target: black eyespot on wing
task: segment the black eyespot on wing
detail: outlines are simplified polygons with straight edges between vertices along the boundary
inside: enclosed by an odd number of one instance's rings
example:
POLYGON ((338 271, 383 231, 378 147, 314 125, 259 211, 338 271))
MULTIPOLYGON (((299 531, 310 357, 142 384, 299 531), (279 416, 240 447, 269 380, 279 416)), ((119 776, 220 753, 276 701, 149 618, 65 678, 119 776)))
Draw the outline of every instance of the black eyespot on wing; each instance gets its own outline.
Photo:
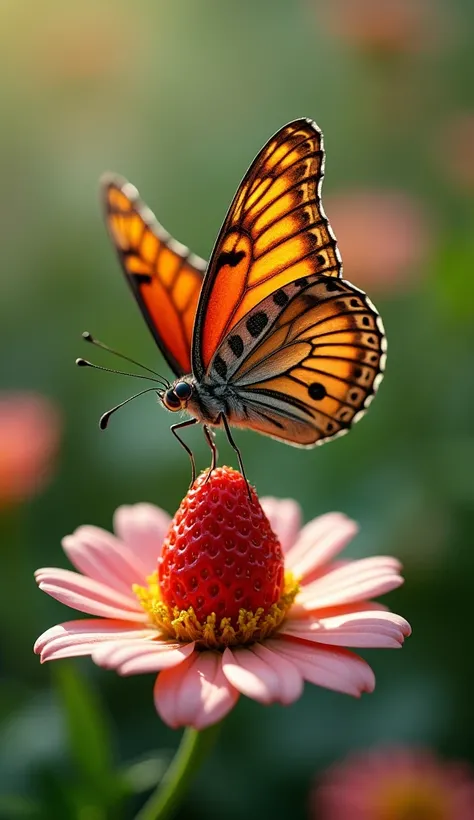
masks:
POLYGON ((228 345, 231 351, 235 357, 239 358, 242 354, 244 350, 244 344, 242 339, 240 335, 236 334, 231 336, 228 340, 228 345))
POLYGON ((227 265, 231 267, 236 267, 246 255, 244 251, 222 251, 219 256, 216 263, 216 268, 218 272, 223 266, 227 265))
POLYGON ((314 400, 322 400, 326 395, 326 389, 322 383, 318 382, 314 382, 308 386, 308 393, 310 397, 314 400))
POLYGON ((289 298, 284 290, 280 289, 273 294, 273 301, 277 306, 282 307, 286 305, 289 300, 289 298))
POLYGON ((338 282, 333 279, 329 279, 326 283, 326 287, 327 291, 331 292, 335 292, 339 291, 344 290, 338 283, 338 282))
POLYGON ((216 355, 214 361, 213 366, 215 371, 221 378, 225 378, 227 373, 227 365, 223 358, 219 355, 216 355))
POLYGON ((144 273, 131 273, 127 275, 129 275, 135 283, 140 284, 144 284, 149 285, 153 282, 153 278, 150 274, 144 273))
POLYGON ((259 336, 266 326, 268 322, 268 318, 267 314, 263 311, 259 311, 251 315, 245 324, 250 335, 255 338, 259 336))

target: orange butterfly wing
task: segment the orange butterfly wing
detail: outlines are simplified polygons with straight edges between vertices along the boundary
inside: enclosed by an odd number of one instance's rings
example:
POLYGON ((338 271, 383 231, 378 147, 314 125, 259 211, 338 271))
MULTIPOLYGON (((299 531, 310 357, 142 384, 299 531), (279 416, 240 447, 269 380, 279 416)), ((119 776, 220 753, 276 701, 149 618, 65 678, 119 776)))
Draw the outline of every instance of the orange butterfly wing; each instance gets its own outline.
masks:
POLYGON ((116 248, 125 275, 148 325, 165 358, 176 375, 191 373, 190 353, 194 320, 206 263, 182 245, 171 238, 140 199, 135 187, 120 177, 107 175, 102 181, 102 187, 106 220, 110 236, 116 248))
POLYGON ((316 124, 309 120, 301 119, 285 126, 269 140, 252 164, 243 180, 231 205, 210 260, 198 305, 192 355, 193 372, 198 379, 202 379, 218 346, 236 324, 264 298, 293 280, 317 273, 333 276, 341 276, 341 263, 335 240, 321 205, 320 190, 324 169, 324 152, 322 135, 316 124))
POLYGON ((228 419, 232 425, 247 427, 296 445, 313 446, 345 432, 363 415, 380 383, 384 369, 386 344, 382 323, 373 305, 363 293, 344 280, 318 275, 291 282, 265 299, 236 325, 232 334, 224 340, 211 361, 209 378, 214 385, 230 381, 235 399, 228 419))

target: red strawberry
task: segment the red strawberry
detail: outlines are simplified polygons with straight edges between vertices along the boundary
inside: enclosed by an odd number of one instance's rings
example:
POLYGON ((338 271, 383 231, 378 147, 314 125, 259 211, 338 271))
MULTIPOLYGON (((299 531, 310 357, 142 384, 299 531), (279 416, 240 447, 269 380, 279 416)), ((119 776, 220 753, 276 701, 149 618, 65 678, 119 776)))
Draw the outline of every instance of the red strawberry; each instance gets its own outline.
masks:
POLYGON ((261 606, 266 611, 279 600, 283 590, 284 574, 283 556, 280 544, 269 523, 253 489, 250 502, 246 483, 241 474, 227 467, 215 469, 208 479, 208 473, 201 474, 183 500, 171 523, 158 564, 158 580, 162 599, 169 607, 187 611, 192 606, 199 621, 203 622, 209 614, 215 613, 218 619, 229 617, 235 625, 241 608, 255 612, 261 606))

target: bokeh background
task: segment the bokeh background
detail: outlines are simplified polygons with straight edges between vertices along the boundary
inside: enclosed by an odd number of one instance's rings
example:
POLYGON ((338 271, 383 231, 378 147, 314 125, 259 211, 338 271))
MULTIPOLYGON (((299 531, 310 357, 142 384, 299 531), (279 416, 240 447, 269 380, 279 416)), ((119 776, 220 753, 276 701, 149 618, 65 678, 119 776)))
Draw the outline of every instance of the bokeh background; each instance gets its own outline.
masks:
MULTIPOLYGON (((237 432, 249 476, 261 494, 297 497, 307 518, 337 508, 359 520, 362 530, 348 552, 353 556, 393 553, 403 560, 407 582, 387 602, 411 621, 415 633, 401 653, 367 652, 378 679, 375 693, 358 701, 308 686, 301 701, 289 708, 263 708, 243 698, 226 722, 216 752, 202 770, 181 811, 182 819, 308 817, 310 785, 323 769, 349 752, 382 744, 426 745, 444 756, 474 762, 473 660, 472 641, 474 574, 473 526, 474 106, 474 7, 470 0, 346 0, 257 3, 85 0, 79 5, 51 0, 3 0, 0 6, 0 240, 1 244, 0 575, 0 816, 92 820, 132 817, 179 739, 157 719, 151 699, 152 676, 122 679, 83 660, 41 667, 31 648, 38 633, 72 615, 36 590, 32 575, 35 566, 68 566, 59 539, 84 522, 107 527, 118 504, 147 500, 174 512, 189 481, 189 462, 168 431, 170 419, 148 395, 114 417, 106 434, 98 431, 98 415, 131 393, 134 384, 119 377, 74 368, 75 356, 91 354, 79 335, 86 329, 145 363, 167 372, 118 268, 98 210, 97 181, 104 169, 128 176, 171 233, 207 258, 232 195, 254 155, 276 129, 297 116, 313 117, 324 131, 327 153, 324 205, 340 243, 347 278, 368 291, 382 313, 390 345, 386 378, 368 415, 348 436, 313 451, 300 451, 248 432, 237 432)), ((202 467, 209 455, 199 430, 187 434, 202 467)), ((222 461, 234 463, 221 435, 222 461)), ((104 353, 95 360, 114 366, 104 353)))

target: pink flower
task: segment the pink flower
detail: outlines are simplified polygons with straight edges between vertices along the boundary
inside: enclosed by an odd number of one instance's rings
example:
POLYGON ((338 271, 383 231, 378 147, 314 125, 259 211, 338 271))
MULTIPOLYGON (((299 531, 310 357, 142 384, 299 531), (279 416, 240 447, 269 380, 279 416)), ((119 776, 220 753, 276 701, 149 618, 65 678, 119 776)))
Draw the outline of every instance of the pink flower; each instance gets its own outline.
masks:
POLYGON ((417 53, 438 43, 440 39, 440 24, 436 10, 428 0, 332 0, 321 12, 322 20, 326 19, 328 28, 335 36, 369 54, 398 55, 417 53))
POLYGON ((326 208, 340 248, 344 267, 343 277, 372 292, 388 292, 411 286, 419 280, 429 250, 430 240, 426 218, 420 205, 406 194, 395 191, 356 190, 339 193, 326 198, 326 208))
POLYGON ((312 798, 312 809, 317 820, 402 820, 413 818, 432 820, 474 820, 474 775, 465 764, 441 762, 431 751, 402 748, 380 748, 364 753, 354 754, 345 761, 329 769, 315 789, 312 798))
POLYGON ((34 644, 43 661, 88 654, 96 664, 126 675, 159 671, 154 690, 156 710, 170 727, 189 726, 202 729, 225 717, 241 693, 262 703, 291 703, 301 696, 304 681, 355 696, 372 691, 376 682, 369 664, 347 648, 398 648, 411 630, 406 620, 369 600, 401 585, 400 564, 395 558, 381 556, 352 561, 335 559, 357 532, 357 525, 340 512, 324 515, 300 528, 300 508, 293 500, 262 499, 263 511, 254 492, 250 503, 243 477, 228 468, 215 470, 208 481, 203 473, 186 496, 172 523, 166 513, 151 504, 119 507, 114 516, 114 535, 93 526, 83 526, 62 541, 65 552, 77 571, 44 567, 35 574, 40 588, 64 604, 98 618, 69 621, 47 630, 34 644), (222 596, 253 594, 252 607, 244 597, 238 619, 210 614, 210 604, 221 588, 222 596), (258 606, 259 578, 270 578, 262 558, 266 556, 271 564, 273 600, 258 606), (168 596, 181 595, 187 583, 197 607, 203 606, 202 616, 197 609, 176 607, 168 596), (225 587, 225 568, 232 565, 229 583, 225 587))
POLYGON ((6 507, 24 501, 42 490, 50 479, 53 472, 59 443, 61 424, 59 410, 52 402, 40 394, 25 392, 3 392, 0 397, 0 507, 6 507))

